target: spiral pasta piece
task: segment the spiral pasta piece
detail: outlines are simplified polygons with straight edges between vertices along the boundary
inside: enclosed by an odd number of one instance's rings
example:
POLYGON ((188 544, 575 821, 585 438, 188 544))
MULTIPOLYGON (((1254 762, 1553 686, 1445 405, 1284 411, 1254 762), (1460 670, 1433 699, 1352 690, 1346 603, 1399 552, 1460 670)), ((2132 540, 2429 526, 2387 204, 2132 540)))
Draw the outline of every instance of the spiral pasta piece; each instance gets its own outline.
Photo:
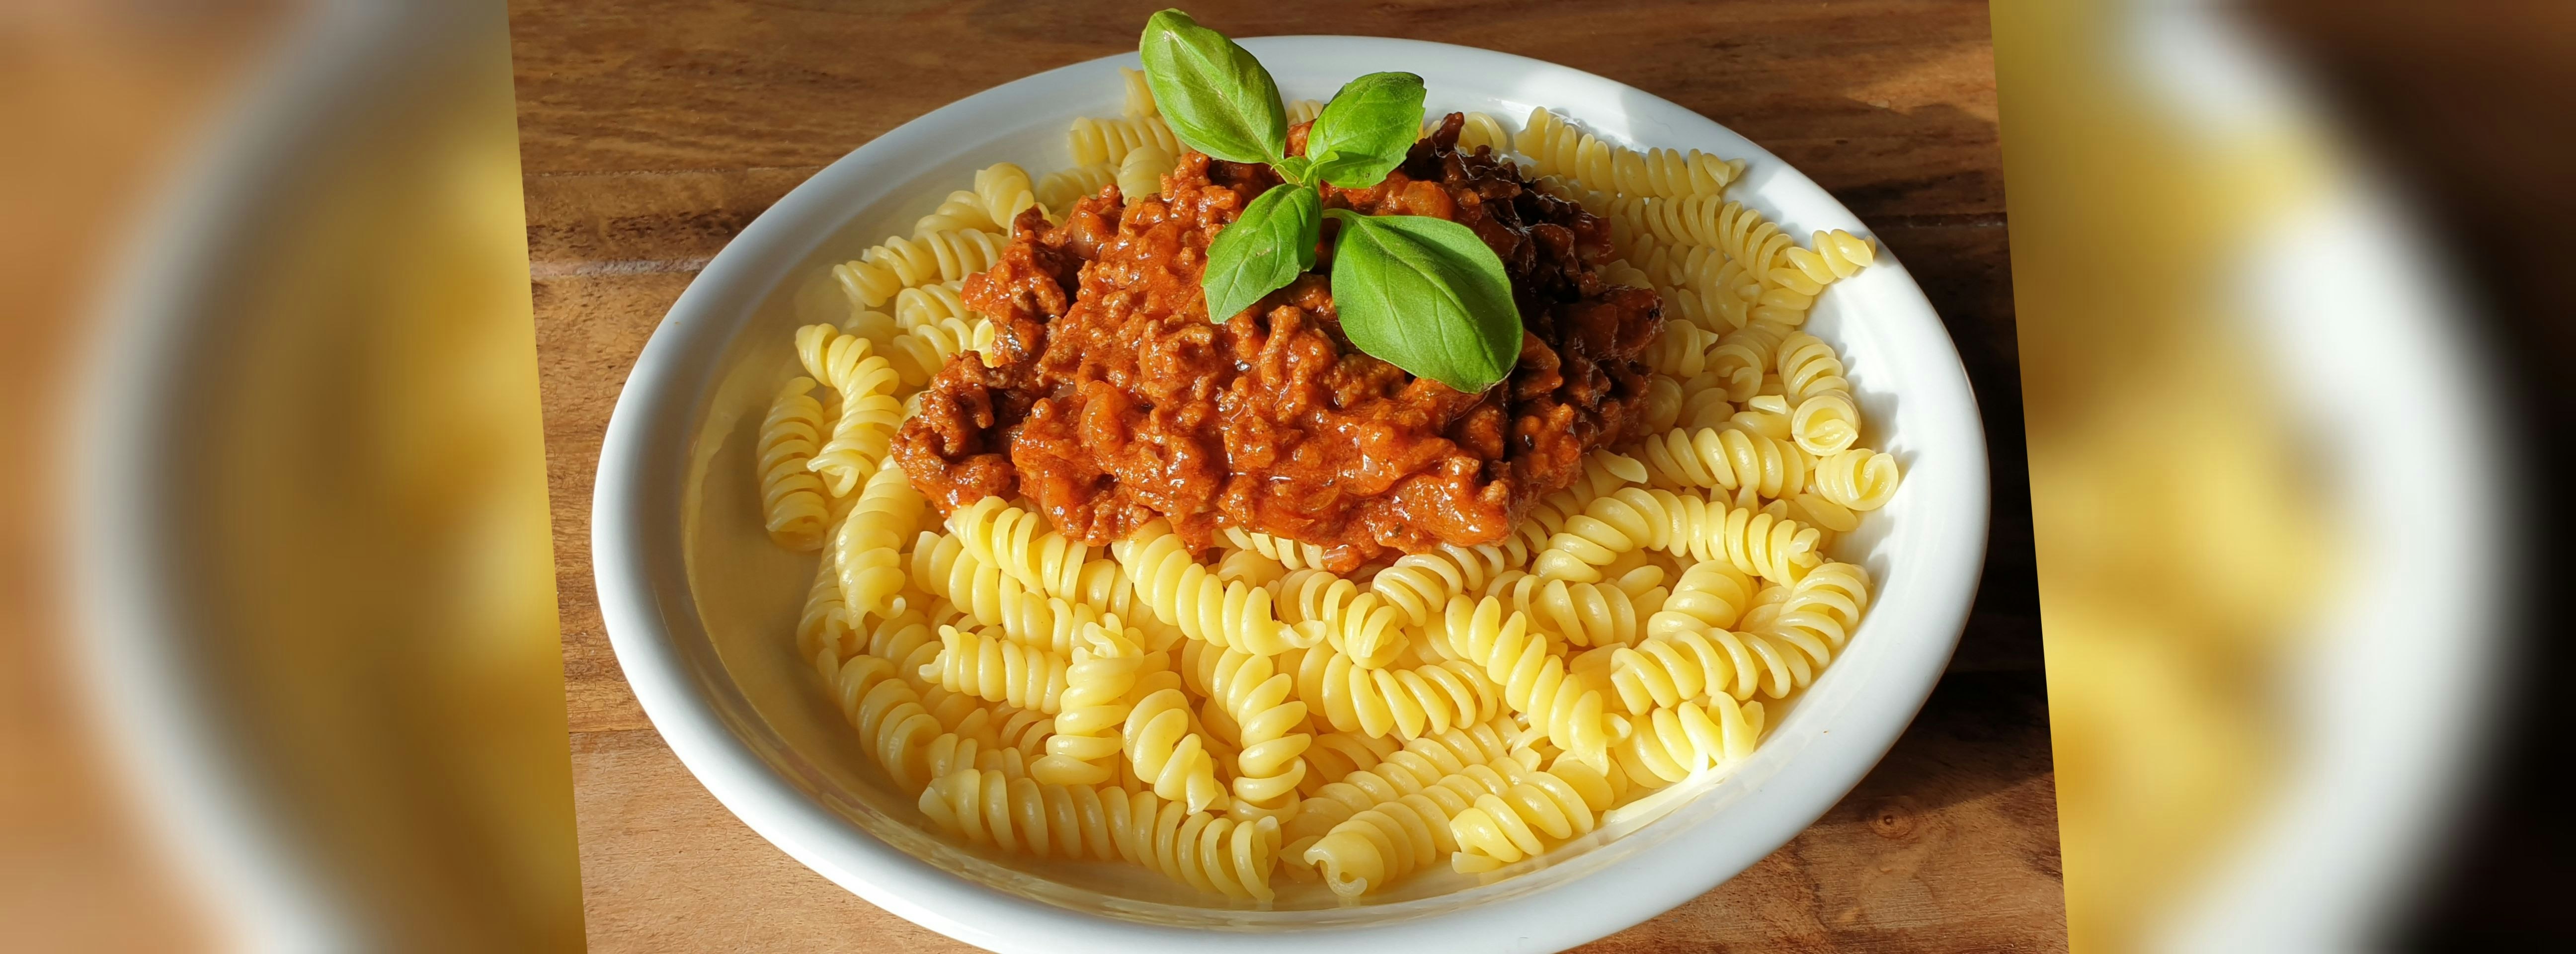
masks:
POLYGON ((1801 331, 1791 335, 1781 343, 1776 358, 1784 394, 1793 407, 1790 420, 1792 432, 1801 448, 1820 456, 1843 452, 1859 438, 1860 416, 1843 373, 1845 368, 1829 344, 1801 331))
POLYGON ((1491 116, 1482 112, 1471 111, 1464 114, 1462 127, 1457 142, 1457 148, 1471 154, 1478 149, 1489 149, 1498 155, 1511 149, 1511 135, 1491 116))
POLYGON ((1288 125, 1293 126, 1314 121, 1320 114, 1325 104, 1320 101, 1309 99, 1302 99, 1286 103, 1284 109, 1288 125))
POLYGON ((974 322, 986 320, 984 316, 965 305, 962 299, 962 282, 943 282, 902 289, 894 299, 894 322, 899 331, 906 331, 930 325, 942 325, 952 322, 974 322))
POLYGON ((762 497, 765 528, 774 542, 793 550, 812 550, 821 546, 830 519, 823 481, 809 472, 808 464, 821 447, 824 415, 822 404, 811 396, 817 382, 808 376, 791 379, 774 399, 757 438, 755 457, 762 497))
POLYGON ((971 190, 958 190, 950 193, 934 211, 917 220, 912 234, 916 237, 936 232, 959 230, 1007 232, 1007 225, 992 218, 983 199, 971 190))
POLYGON ((933 283, 962 280, 965 276, 987 270, 998 261, 1008 240, 994 232, 975 230, 951 230, 914 237, 892 237, 863 253, 860 259, 835 265, 832 272, 852 301, 865 308, 876 308, 893 299, 903 289, 933 283))
POLYGON ((1505 773, 1512 783, 1506 792, 1480 794, 1474 805, 1452 817, 1450 827, 1458 848, 1451 860, 1455 869, 1462 872, 1486 872, 1540 853, 1552 845, 1590 832, 1611 804, 1614 790, 1605 772, 1577 762, 1560 761, 1546 771, 1512 766, 1505 773))
POLYGON ((1856 448, 1827 456, 1818 461, 1813 481, 1816 492, 1826 499, 1851 510, 1864 511, 1879 509, 1891 500, 1901 478, 1894 456, 1876 451, 1856 448))
POLYGON ((1589 188, 1621 194, 1668 197, 1689 196, 1719 196, 1744 171, 1742 160, 1725 160, 1694 150, 1686 152, 1659 148, 1640 153, 1610 144, 1580 130, 1543 107, 1534 109, 1515 144, 1541 174, 1567 176, 1589 188))
POLYGON ((1848 642, 1850 631, 1857 626, 1870 601, 1870 580, 1865 570, 1853 564, 1829 561, 1810 571, 1788 590, 1766 630, 1796 644, 1820 666, 1848 642))
POLYGON ((1234 527, 1227 527, 1220 531, 1220 536, 1230 545, 1239 550, 1248 550, 1277 561, 1284 569, 1293 570, 1325 567, 1330 558, 1325 547, 1234 527))
POLYGON ((1728 401, 1745 402, 1762 391, 1762 385, 1782 342, 1795 332, 1795 328, 1768 322, 1753 322, 1723 335, 1709 354, 1709 368, 1725 382, 1728 401))
POLYGON ((936 662, 924 668, 922 675, 949 691, 964 693, 992 702, 1001 702, 1050 714, 1058 712, 1070 665, 1064 658, 1049 651, 1012 642, 999 631, 962 631, 950 625, 939 629, 943 648, 936 662))
POLYGON ((835 667, 854 652, 851 621, 840 593, 836 568, 827 554, 818 564, 816 574, 800 616, 797 631, 797 649, 800 654, 809 658, 820 656, 835 667))
POLYGON ((1758 633, 1713 629, 1696 632, 1681 632, 1647 639, 1635 647, 1614 652, 1611 681, 1623 709, 1640 715, 1654 708, 1718 695, 1747 700, 1758 692, 1777 699, 1812 680, 1814 671, 1810 658, 1758 633))
POLYGON ((1415 666, 1370 669, 1356 666, 1347 656, 1324 646, 1282 654, 1280 663, 1296 676, 1296 694, 1335 731, 1377 738, 1391 736, 1407 740, 1445 732, 1454 726, 1475 726, 1491 720, 1502 707, 1502 691, 1474 665, 1461 660, 1442 660, 1415 666))
POLYGON ((1782 266, 1793 273, 1780 276, 1781 283, 1813 295, 1834 282, 1854 275, 1874 262, 1876 250, 1873 240, 1838 230, 1813 232, 1812 249, 1792 247, 1784 252, 1782 266))
POLYGON ((1124 95, 1123 116, 1133 119, 1159 115, 1159 108, 1144 73, 1134 68, 1119 67, 1123 82, 1124 95))
POLYGON ((1166 522, 1156 519, 1130 539, 1112 545, 1112 552, 1137 589, 1137 594, 1158 619, 1177 627, 1185 636, 1257 655, 1273 655, 1292 646, 1310 644, 1274 616, 1268 591, 1239 582, 1222 583, 1207 568, 1196 562, 1166 522))
POLYGON ((974 176, 973 192, 988 217, 997 226, 990 230, 1007 236, 1012 232, 1016 220, 1023 211, 1038 204, 1029 173, 1015 163, 1000 162, 978 171, 974 176))
POLYGON ((901 567, 900 550, 904 539, 913 533, 927 504, 899 467, 885 467, 872 474, 830 542, 846 613, 854 620, 891 615, 895 610, 895 597, 908 582, 901 567))
POLYGON ((970 321, 949 318, 917 324, 890 337, 883 350, 905 388, 919 388, 958 355, 976 351, 989 360, 994 353, 996 331, 990 321, 979 316, 970 321))
POLYGON ((919 694, 895 673, 895 663, 865 654, 853 656, 830 675, 831 689, 840 707, 858 733, 863 745, 900 789, 914 792, 927 782, 928 776, 922 773, 923 753, 928 745, 947 730, 923 705, 919 694))
POLYGON ((1163 799, 1186 803, 1192 812, 1227 806, 1226 790, 1216 778, 1215 763, 1204 734, 1193 730, 1187 699, 1178 687, 1166 686, 1145 694, 1131 707, 1122 731, 1122 750, 1133 773, 1163 799))
POLYGON ((1058 534, 1042 516, 1009 504, 1001 498, 988 496, 950 513, 947 524, 969 553, 998 567, 1029 588, 1058 598, 1076 593, 1080 573, 1090 558, 1090 547, 1058 534))
POLYGON ((1648 349, 1644 357, 1649 367, 1654 371, 1680 379, 1696 376, 1705 368, 1706 351, 1714 344, 1717 336, 1694 325, 1685 323, 1667 323, 1664 332, 1648 349))
POLYGON ((1031 765, 1031 776, 1044 784, 1094 785, 1111 780, 1123 745, 1119 733, 1135 703, 1128 695, 1145 663, 1145 654, 1133 637, 1095 623, 1086 627, 1084 639, 1074 650, 1052 736, 1047 743, 1047 754, 1031 765))
POLYGON ((1209 700, 1222 708, 1235 724, 1240 745, 1232 788, 1234 799, 1231 811, 1236 817, 1291 814, 1296 808, 1296 789, 1308 770, 1304 756, 1313 739, 1303 728, 1309 710, 1305 703, 1294 698, 1294 678, 1275 669, 1271 658, 1229 649, 1214 659, 1208 682, 1209 700))
POLYGON ((1723 559, 1695 562, 1681 576, 1661 609, 1650 617, 1646 625, 1646 638, 1683 633, 1703 633, 1736 625, 1756 593, 1752 579, 1723 559))
POLYGON ((1369 588, 1382 602, 1399 610, 1411 626, 1425 626, 1444 611, 1448 598, 1459 593, 1482 590, 1493 577, 1526 564, 1531 552, 1518 538, 1506 538, 1502 543, 1467 547, 1444 544, 1423 553, 1407 554, 1373 576, 1369 588))
POLYGON ((1099 163, 1079 165, 1050 174, 1039 181, 1035 191, 1039 201, 1047 208, 1061 215, 1081 200, 1098 194, 1117 180, 1119 165, 1104 161, 1099 163))
POLYGON ((1160 117, 1120 118, 1081 117, 1075 120, 1068 132, 1068 145, 1074 162, 1079 166, 1118 163, 1136 148, 1147 146, 1157 147, 1175 156, 1185 149, 1160 117))
POLYGON ((1585 647, 1633 642, 1641 633, 1643 619, 1654 610, 1651 606, 1641 613, 1635 597, 1615 585, 1552 579, 1514 570, 1499 575, 1488 584, 1484 594, 1501 599, 1506 611, 1526 614, 1534 631, 1563 638, 1572 645, 1585 647))
POLYGON ((1501 769, 1480 763, 1436 779, 1418 789, 1354 812, 1291 856, 1317 868, 1328 887, 1343 899, 1357 898, 1425 867, 1458 847, 1448 824, 1453 816, 1472 807, 1476 799, 1510 787, 1501 769))
POLYGON ((1374 669, 1390 664, 1405 647, 1408 637, 1403 627, 1404 614, 1394 606, 1386 605, 1374 591, 1363 591, 1353 582, 1320 569, 1299 569, 1284 576, 1276 587, 1279 617, 1313 642, 1319 641, 1348 656, 1355 665, 1374 669))
POLYGON ((1461 596, 1451 598, 1436 639, 1444 639, 1454 648, 1456 656, 1484 669, 1486 677, 1502 687, 1505 703, 1544 729, 1548 742, 1584 761, 1606 769, 1608 742, 1625 727, 1611 720, 1600 691, 1571 678, 1564 659, 1550 651, 1545 640, 1529 631, 1526 615, 1518 613, 1505 614, 1502 602, 1490 596, 1478 601, 1461 596))
POLYGON ((1750 756, 1764 728, 1765 710, 1760 702, 1742 702, 1721 693, 1704 703, 1690 702, 1654 710, 1641 719, 1637 732, 1615 747, 1620 769, 1630 783, 1647 788, 1660 788, 1684 779, 1697 770, 1731 764, 1750 756))
POLYGON ((1793 582, 1804 568, 1819 562, 1820 533, 1801 524, 1716 500, 1662 490, 1631 487, 1597 499, 1551 540, 1549 549, 1534 562, 1540 576, 1582 582, 1598 581, 1601 567, 1628 550, 1644 547, 1682 554, 1701 560, 1725 558, 1741 571, 1778 582, 1793 582))
POLYGON ((1176 164, 1176 157, 1172 151, 1157 145, 1147 144, 1130 150, 1119 163, 1115 180, 1124 199, 1130 203, 1142 198, 1152 197, 1160 194, 1162 177, 1172 172, 1176 164))
MULTIPOLYGON (((1325 785, 1342 781, 1352 773, 1372 769, 1403 748, 1403 740, 1392 737, 1374 737, 1356 732, 1319 731, 1314 733, 1313 742, 1306 754, 1310 771, 1299 786, 1300 793, 1311 798, 1325 785)), ((1302 806, 1297 817, 1305 816, 1302 806)))
POLYGON ((1012 779, 999 772, 969 770, 943 775, 925 789, 917 805, 936 827, 972 845, 1037 856, 1131 861, 1204 892, 1266 903, 1276 898, 1269 879, 1277 861, 1280 828, 1275 818, 1244 821, 1207 815, 1147 792, 1043 784, 1030 779, 1012 779))
POLYGON ((1760 497, 1775 499, 1794 496, 1806 488, 1810 479, 1810 458, 1801 448, 1737 428, 1703 428, 1695 430, 1674 429, 1646 440, 1640 456, 1650 473, 1649 486, 1671 490, 1716 488, 1731 491, 1750 485, 1760 497))

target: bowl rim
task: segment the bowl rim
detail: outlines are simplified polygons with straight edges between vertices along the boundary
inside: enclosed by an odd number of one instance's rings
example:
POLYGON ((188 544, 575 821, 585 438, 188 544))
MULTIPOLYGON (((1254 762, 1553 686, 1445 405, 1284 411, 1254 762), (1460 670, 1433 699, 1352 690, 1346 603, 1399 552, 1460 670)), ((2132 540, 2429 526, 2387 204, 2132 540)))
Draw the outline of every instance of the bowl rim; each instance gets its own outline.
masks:
MULTIPOLYGON (((1519 893, 1515 905, 1479 904, 1365 924, 1226 932, 1148 923, 1074 910, 972 882, 869 835, 798 789, 739 736, 746 728, 715 703, 742 693, 723 673, 691 593, 682 518, 695 421, 719 375, 723 341, 785 275, 786 264, 848 222, 848 211, 825 208, 820 198, 870 174, 872 161, 909 150, 935 150, 946 126, 1054 84, 1116 80, 1111 67, 1136 64, 1131 51, 1071 64, 989 88, 931 111, 864 143, 795 188, 753 221, 693 278, 639 354, 609 420, 598 460, 590 519, 596 598, 619 665, 647 716, 685 767, 733 814, 783 852, 873 904, 963 942, 1004 951, 1182 949, 1220 942, 1239 950, 1304 950, 1322 942, 1464 950, 1553 950, 1601 937, 1657 915, 1725 881, 1785 844, 1841 800, 1893 746, 1936 685, 1965 625, 1982 569, 1991 496, 1984 434, 1959 353, 1928 301, 1889 251, 1871 271, 1898 282, 1899 313, 1870 319, 1910 325, 1936 378, 1913 382, 1905 400, 1940 418, 1958 468, 1917 559, 1937 578, 1867 702, 1879 715, 1846 731, 1827 749, 1800 752, 1759 784, 1787 795, 1740 806, 1731 826, 1693 824, 1668 833, 1615 864, 1519 893)), ((1307 35, 1239 39, 1263 59, 1362 53, 1387 64, 1419 57, 1464 57, 1506 71, 1614 91, 1625 101, 1699 120, 1690 131, 1743 138, 1659 96, 1558 64, 1479 48, 1374 37, 1307 35)), ((1823 191, 1775 156, 1745 140, 1747 167, 1823 191)), ((1859 221, 1827 194, 1822 200, 1844 220, 1859 221)))

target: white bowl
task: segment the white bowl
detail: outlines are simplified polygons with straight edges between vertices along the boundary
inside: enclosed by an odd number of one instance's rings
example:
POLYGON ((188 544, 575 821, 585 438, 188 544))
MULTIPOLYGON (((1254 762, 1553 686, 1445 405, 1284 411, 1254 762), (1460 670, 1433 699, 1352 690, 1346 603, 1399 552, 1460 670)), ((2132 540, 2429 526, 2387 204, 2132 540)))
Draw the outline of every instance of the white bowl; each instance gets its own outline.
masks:
MULTIPOLYGON (((1892 745, 1939 679, 1970 609, 1987 537, 1988 483, 1984 437, 1962 363, 1936 315, 1892 253, 1821 298, 1808 327, 1841 349, 1870 426, 1867 443, 1898 455, 1906 476, 1896 500, 1838 546, 1877 580, 1876 602, 1844 654, 1778 718, 1757 753, 1723 777, 1686 781, 1664 815, 1626 811, 1596 835, 1482 881, 1440 870, 1416 877, 1380 903, 1335 907, 1324 893, 1268 911, 1226 904, 1122 865, 1040 865, 957 847, 928 829, 908 798, 887 787, 794 645, 792 634, 815 558, 772 547, 762 530, 749 447, 773 390, 792 372, 796 292, 808 277, 903 228, 985 164, 1009 159, 1039 173, 1069 164, 1063 131, 1074 117, 1117 115, 1130 54, 1064 67, 991 89, 925 115, 853 151, 780 200, 707 265, 642 352, 605 436, 593 510, 595 570, 605 621, 622 667, 647 713, 684 764, 737 816, 787 853, 872 903, 955 938, 1000 951, 1311 950, 1319 947, 1528 952, 1572 946, 1640 922, 1702 893, 1783 845, 1843 797, 1892 745)), ((1641 146, 1693 147, 1750 162, 1732 194, 1799 235, 1820 228, 1867 229, 1824 190, 1751 142, 1682 107, 1625 85, 1542 61, 1465 47, 1378 38, 1314 36, 1246 39, 1290 98, 1325 98, 1357 74, 1400 69, 1424 76, 1433 113, 1480 109, 1516 128, 1534 105, 1545 105, 1610 138, 1641 146)))

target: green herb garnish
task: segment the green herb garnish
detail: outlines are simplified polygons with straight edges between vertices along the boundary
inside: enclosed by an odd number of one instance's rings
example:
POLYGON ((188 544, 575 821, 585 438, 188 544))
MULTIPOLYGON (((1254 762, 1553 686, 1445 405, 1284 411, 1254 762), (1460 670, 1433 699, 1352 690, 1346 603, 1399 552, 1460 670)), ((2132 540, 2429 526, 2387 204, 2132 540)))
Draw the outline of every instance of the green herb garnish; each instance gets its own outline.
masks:
POLYGON ((1473 394, 1508 376, 1519 355, 1522 326, 1502 262, 1473 231, 1452 221, 1420 216, 1365 216, 1344 209, 1322 210, 1317 187, 1366 188, 1377 184, 1404 159, 1422 127, 1425 92, 1419 75, 1378 72, 1354 79, 1336 94, 1309 129, 1305 156, 1286 155, 1287 121, 1273 79, 1248 51, 1176 9, 1152 15, 1139 42, 1147 78, 1163 116, 1182 143, 1218 159, 1269 164, 1287 183, 1261 195, 1212 241, 1202 285, 1211 320, 1226 321, 1312 267, 1324 216, 1339 220, 1331 285, 1343 332, 1355 347, 1413 374, 1473 394))

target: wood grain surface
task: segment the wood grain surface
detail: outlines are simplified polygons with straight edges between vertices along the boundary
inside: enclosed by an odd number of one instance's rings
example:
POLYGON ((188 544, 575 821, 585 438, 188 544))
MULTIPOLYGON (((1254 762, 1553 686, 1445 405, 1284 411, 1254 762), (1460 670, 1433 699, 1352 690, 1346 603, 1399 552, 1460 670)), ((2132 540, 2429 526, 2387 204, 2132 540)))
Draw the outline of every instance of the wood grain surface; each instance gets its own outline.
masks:
MULTIPOLYGON (((1132 48, 1143 17, 1163 3, 1039 4, 516 0, 512 21, 588 927, 592 950, 956 950, 961 946, 864 903, 762 841, 706 794, 654 733, 620 675, 601 623, 590 571, 588 503, 604 425, 631 363, 662 315, 709 257, 786 190, 868 139, 950 101, 1034 72, 1132 48)), ((1982 590, 1954 665, 1923 714, 1864 784, 1788 846, 1705 896, 1585 950, 2057 951, 2065 946, 2050 753, 2042 682, 1991 49, 1984 2, 1739 3, 1201 3, 1193 15, 1234 35, 1355 32, 1500 49, 1588 70, 1669 98, 1755 139, 1836 193, 1914 273, 1958 341, 1981 405, 1995 467, 1995 519, 1982 590)))

